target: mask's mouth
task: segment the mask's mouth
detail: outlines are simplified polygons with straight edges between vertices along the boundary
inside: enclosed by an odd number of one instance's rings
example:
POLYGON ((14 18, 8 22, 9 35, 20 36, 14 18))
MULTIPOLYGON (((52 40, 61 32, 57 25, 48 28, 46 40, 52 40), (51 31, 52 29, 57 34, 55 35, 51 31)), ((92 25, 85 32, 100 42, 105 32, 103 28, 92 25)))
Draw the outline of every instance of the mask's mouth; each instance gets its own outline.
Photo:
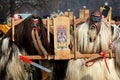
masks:
POLYGON ((95 41, 97 37, 99 32, 98 27, 94 24, 92 24, 89 28, 88 33, 88 37, 90 42, 94 42, 95 41))

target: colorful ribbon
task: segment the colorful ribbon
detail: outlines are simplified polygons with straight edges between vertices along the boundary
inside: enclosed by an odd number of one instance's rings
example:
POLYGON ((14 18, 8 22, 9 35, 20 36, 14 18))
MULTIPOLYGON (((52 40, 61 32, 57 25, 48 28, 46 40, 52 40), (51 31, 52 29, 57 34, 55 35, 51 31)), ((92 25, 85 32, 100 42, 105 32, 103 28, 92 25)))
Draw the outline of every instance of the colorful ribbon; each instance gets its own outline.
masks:
POLYGON ((19 55, 19 59, 21 60, 34 66, 45 71, 49 73, 51 72, 51 70, 44 67, 32 61, 24 56, 19 55))
POLYGON ((106 52, 102 52, 101 51, 100 56, 102 56, 105 62, 105 64, 107 68, 108 71, 110 72, 106 59, 106 52))

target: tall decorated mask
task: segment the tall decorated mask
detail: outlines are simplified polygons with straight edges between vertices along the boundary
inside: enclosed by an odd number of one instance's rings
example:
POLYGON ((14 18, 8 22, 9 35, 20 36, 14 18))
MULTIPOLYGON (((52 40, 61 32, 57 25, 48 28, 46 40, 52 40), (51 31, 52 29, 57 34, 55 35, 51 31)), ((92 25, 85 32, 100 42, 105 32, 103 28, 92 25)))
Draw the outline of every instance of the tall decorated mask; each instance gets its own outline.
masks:
POLYGON ((100 31, 101 27, 101 16, 100 12, 97 11, 93 13, 92 14, 90 17, 89 27, 88 32, 89 41, 92 42, 94 42, 96 39, 100 31))

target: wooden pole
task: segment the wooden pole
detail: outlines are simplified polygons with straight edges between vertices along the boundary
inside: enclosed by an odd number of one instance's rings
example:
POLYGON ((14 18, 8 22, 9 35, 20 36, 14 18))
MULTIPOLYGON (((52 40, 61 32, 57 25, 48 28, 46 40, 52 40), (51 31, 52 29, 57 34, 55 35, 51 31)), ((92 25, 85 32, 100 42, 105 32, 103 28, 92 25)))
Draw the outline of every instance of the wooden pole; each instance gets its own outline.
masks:
POLYGON ((76 17, 74 15, 74 57, 76 60, 76 56, 77 46, 76 41, 77 43, 76 34, 76 17))
POLYGON ((14 18, 11 18, 11 22, 12 28, 12 41, 15 41, 14 35, 15 33, 14 21, 14 18))
POLYGON ((9 0, 10 8, 11 21, 12 31, 12 41, 15 41, 14 36, 14 20, 13 16, 15 12, 15 0, 9 0))
POLYGON ((112 11, 111 10, 112 8, 110 6, 110 9, 108 17, 109 26, 110 36, 110 45, 109 43, 110 49, 110 57, 112 57, 112 47, 111 49, 112 45, 112 42, 113 38, 112 40, 112 35, 111 22, 111 17, 112 11))
POLYGON ((50 26, 49 17, 47 17, 47 33, 48 41, 50 44, 50 26))

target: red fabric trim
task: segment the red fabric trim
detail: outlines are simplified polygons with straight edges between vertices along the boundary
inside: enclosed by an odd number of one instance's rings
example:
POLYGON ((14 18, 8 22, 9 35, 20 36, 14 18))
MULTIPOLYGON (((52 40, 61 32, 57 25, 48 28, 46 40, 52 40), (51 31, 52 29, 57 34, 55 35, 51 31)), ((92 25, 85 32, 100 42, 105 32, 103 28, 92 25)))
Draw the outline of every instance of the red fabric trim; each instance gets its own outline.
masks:
POLYGON ((105 64, 107 68, 108 72, 110 72, 106 59, 106 52, 101 52, 100 55, 101 56, 103 57, 105 64))
POLYGON ((19 59, 24 61, 25 62, 29 63, 29 64, 33 62, 31 61, 27 58, 23 56, 19 56, 19 59))
MULTIPOLYGON (((102 52, 99 54, 102 58, 103 57, 106 67, 108 71, 109 73, 110 71, 110 70, 107 63, 106 58, 106 52, 102 52)), ((93 63, 88 65, 88 62, 84 63, 86 64, 84 65, 88 67, 93 65, 96 61, 97 60, 93 60, 93 63)))

